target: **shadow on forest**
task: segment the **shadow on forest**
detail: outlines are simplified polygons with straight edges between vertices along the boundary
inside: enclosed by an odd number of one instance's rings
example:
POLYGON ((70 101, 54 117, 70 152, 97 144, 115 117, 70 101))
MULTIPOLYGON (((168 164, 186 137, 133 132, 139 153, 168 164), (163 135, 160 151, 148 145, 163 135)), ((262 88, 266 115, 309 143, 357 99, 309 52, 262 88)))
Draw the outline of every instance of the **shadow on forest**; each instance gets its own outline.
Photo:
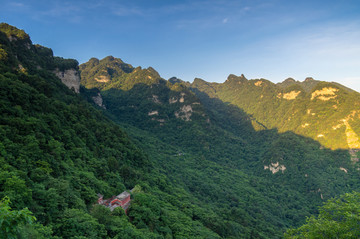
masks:
MULTIPOLYGON (((203 111, 210 120, 208 123, 203 117, 192 116, 192 121, 184 121, 175 117, 174 112, 191 101, 180 104, 170 104, 169 99, 174 95, 179 95, 180 91, 172 91, 166 84, 154 85, 138 84, 129 90, 112 89, 101 92, 107 109, 106 114, 120 124, 129 124, 141 130, 137 132, 137 136, 142 138, 140 142, 147 144, 154 142, 150 137, 154 137, 162 141, 163 145, 159 146, 142 146, 156 165, 190 192, 195 197, 206 203, 211 197, 211 205, 232 206, 232 210, 242 207, 240 202, 246 202, 245 210, 249 210, 249 215, 260 209, 264 212, 271 212, 266 217, 270 219, 277 218, 287 225, 297 225, 304 222, 304 217, 316 212, 317 207, 325 200, 340 194, 360 189, 359 173, 351 163, 348 151, 344 150, 333 150, 325 148, 317 141, 291 132, 279 133, 277 129, 265 129, 258 131, 254 129, 252 117, 236 106, 221 101, 195 89, 190 89, 195 93, 192 103, 200 100, 203 111), (174 152, 165 153, 159 151, 165 149, 166 145, 175 146, 186 154, 179 156, 173 156, 174 152), (149 112, 158 110, 157 119, 165 119, 162 126, 158 120, 153 120, 149 112), (277 203, 284 208, 270 209, 277 203), (152 95, 156 95, 159 102, 154 102, 152 95), (253 192, 257 200, 250 200, 253 192), (263 202, 261 198, 266 198, 267 202, 263 202), (138 132, 144 132, 139 136, 138 132)), ((259 218, 264 216, 260 213, 253 218, 259 218)))
MULTIPOLYGON (((332 150, 324 147, 317 141, 308 137, 299 135, 290 131, 279 133, 277 129, 268 129, 255 119, 237 106, 224 102, 217 98, 212 98, 207 94, 195 88, 189 88, 196 95, 189 104, 200 99, 204 112, 210 120, 210 124, 205 124, 201 118, 196 118, 194 113, 191 121, 185 122, 175 117, 174 112, 180 108, 181 104, 170 104, 169 100, 171 96, 178 95, 180 91, 172 91, 166 83, 166 81, 160 81, 160 83, 149 85, 142 83, 136 84, 129 90, 114 89, 114 88, 101 92, 107 109, 105 112, 110 118, 119 123, 126 123, 147 131, 151 132, 166 142, 171 142, 177 145, 187 147, 191 150, 212 152, 216 150, 230 151, 232 147, 244 147, 244 142, 257 152, 254 161, 265 160, 270 162, 293 157, 285 156, 291 153, 278 153, 285 150, 290 151, 294 149, 301 152, 297 157, 300 157, 308 151, 314 154, 326 155, 331 158, 343 158, 339 161, 343 163, 350 160, 349 152, 346 150, 332 150), (149 112, 157 110, 158 114, 154 116, 149 116, 149 112), (242 139, 241 145, 239 139, 234 139, 233 135, 242 139), (262 128, 262 130, 254 130, 254 123, 257 128, 262 128), (224 133, 219 134, 219 129, 230 134, 224 133), (154 101, 153 96, 156 95, 158 102, 154 101), (221 139, 215 139, 217 133, 221 139), (225 142, 219 144, 220 140, 225 142)), ((96 90, 84 90, 88 94, 97 94, 96 90)), ((226 153, 225 156, 233 158, 230 153, 226 153)), ((189 90, 185 86, 183 90, 189 90)))

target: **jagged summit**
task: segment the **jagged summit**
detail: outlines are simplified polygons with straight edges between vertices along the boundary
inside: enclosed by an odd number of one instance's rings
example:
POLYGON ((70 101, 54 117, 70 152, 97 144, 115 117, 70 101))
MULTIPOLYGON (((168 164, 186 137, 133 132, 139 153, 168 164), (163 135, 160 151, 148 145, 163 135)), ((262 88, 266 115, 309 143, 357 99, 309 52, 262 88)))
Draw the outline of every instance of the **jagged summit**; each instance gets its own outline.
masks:
POLYGON ((50 48, 30 45, 30 49, 19 40, 11 40, 0 30, 0 123, 0 198, 10 196, 14 212, 27 206, 37 219, 36 223, 18 228, 22 238, 73 238, 77 237, 106 238, 281 238, 285 229, 299 225, 314 213, 317 207, 332 196, 359 189, 360 182, 357 150, 360 146, 357 136, 359 132, 359 108, 358 94, 347 91, 331 83, 319 82, 310 92, 304 92, 299 84, 283 88, 264 79, 247 80, 244 76, 230 75, 227 83, 210 83, 196 78, 192 84, 183 84, 176 79, 166 81, 152 68, 133 67, 119 59, 110 56, 100 60, 93 58, 80 66, 83 81, 90 90, 81 87, 79 94, 75 94, 65 87, 54 73, 59 70, 60 78, 68 70, 76 70, 77 62, 54 57, 50 48), (132 199, 127 217, 119 206, 113 212, 96 204, 96 193, 102 193, 106 199, 135 186, 124 202, 121 194, 117 196, 121 205, 132 199), (345 141, 351 155, 344 150, 333 151, 323 145, 345 141), (92 100, 107 111, 93 107, 92 100), (289 201, 289 195, 297 199, 289 201))
POLYGON ((235 82, 246 82, 247 80, 247 79, 242 73, 241 76, 237 76, 233 74, 230 74, 225 82, 225 83, 228 82, 226 83, 235 82))
POLYGON ((193 84, 202 83, 210 83, 200 78, 195 78, 193 82, 193 84))
POLYGON ((314 82, 315 80, 311 77, 307 77, 304 81, 304 82, 309 83, 310 82, 314 82))
POLYGON ((184 83, 184 81, 176 77, 172 77, 168 79, 169 82, 173 84, 178 83, 184 83))
POLYGON ((116 58, 112 56, 108 56, 100 60, 92 58, 87 62, 80 65, 80 69, 82 77, 81 82, 82 85, 89 89, 95 88, 104 89, 110 89, 112 88, 128 90, 138 83, 151 84, 155 84, 166 81, 162 79, 157 71, 151 67, 143 69, 140 66, 135 68, 131 65, 126 63, 119 58, 116 58))
POLYGON ((5 33, 9 40, 12 41, 16 41, 20 40, 28 42, 30 44, 32 44, 30 37, 25 31, 17 28, 6 23, 0 23, 0 28, 2 33, 5 33))
POLYGON ((264 79, 248 80, 243 76, 230 75, 224 83, 209 83, 196 81, 190 86, 213 97, 218 98, 224 102, 228 102, 244 110, 247 114, 252 115, 254 127, 259 130, 264 129, 260 125, 270 128, 276 128, 281 132, 292 131, 319 141, 324 145, 330 148, 337 148, 350 149, 354 147, 353 142, 360 142, 360 94, 336 83, 319 81, 309 77, 302 82, 289 78, 282 82, 276 84, 264 79))
POLYGON ((61 57, 57 57, 53 56, 53 51, 49 48, 39 45, 33 45, 29 35, 24 32, 24 31, 5 23, 0 23, 0 60, 4 63, 0 67, 7 71, 20 72, 26 74, 40 74, 45 71, 49 71, 56 75, 68 88, 72 89, 77 93, 79 93, 80 83, 80 78, 78 72, 78 62, 73 59, 64 59, 61 57))
POLYGON ((282 82, 290 82, 288 83, 292 82, 296 82, 295 79, 294 79, 290 77, 286 79, 282 82))

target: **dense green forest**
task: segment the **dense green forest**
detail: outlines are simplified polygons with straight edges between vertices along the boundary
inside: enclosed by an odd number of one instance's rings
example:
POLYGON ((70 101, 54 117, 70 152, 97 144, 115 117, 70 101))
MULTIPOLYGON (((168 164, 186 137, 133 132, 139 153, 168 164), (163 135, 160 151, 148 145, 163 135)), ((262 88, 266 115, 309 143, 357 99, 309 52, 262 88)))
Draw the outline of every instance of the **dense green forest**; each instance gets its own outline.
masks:
POLYGON ((240 76, 230 75, 224 83, 209 83, 200 79, 196 79, 189 87, 225 102, 232 104, 244 110, 247 114, 251 115, 253 124, 256 130, 267 129, 277 129, 281 132, 291 131, 304 136, 309 137, 319 142, 326 147, 334 149, 360 149, 360 143, 359 137, 360 133, 360 94, 339 84, 335 83, 317 81, 311 78, 307 78, 304 82, 299 82, 292 79, 288 79, 281 83, 276 84, 264 79, 247 80, 244 75, 240 76))
POLYGON ((127 68, 126 72, 117 63, 122 61, 113 57, 107 57, 101 60, 93 59, 80 66, 82 84, 87 88, 100 90, 106 110, 104 112, 125 128, 154 161, 159 168, 163 168, 169 177, 178 183, 182 183, 185 189, 202 202, 218 210, 217 214, 225 228, 224 233, 219 233, 223 237, 243 237, 256 232, 259 237, 278 237, 284 228, 302 223, 306 216, 315 213, 323 200, 359 187, 357 178, 358 172, 351 162, 347 151, 326 149, 314 140, 288 132, 279 134, 276 130, 266 130, 256 131, 253 127, 253 117, 234 105, 228 104, 180 80, 173 78, 168 81, 161 79, 157 73, 139 68, 127 68), (107 82, 98 82, 103 74, 107 76, 107 82), (240 229, 244 220, 249 226, 245 229, 240 229), (133 86, 133 78, 141 83, 133 86), (232 230, 234 226, 238 227, 240 231, 232 230), (95 84, 103 84, 100 88, 95 84), (140 73, 142 78, 137 78, 140 73), (346 169, 347 173, 340 169, 346 169))
POLYGON ((359 238, 360 236, 359 224, 360 218, 360 194, 356 191, 351 193, 347 193, 336 198, 327 201, 319 210, 319 215, 308 218, 306 224, 296 229, 292 229, 287 231, 284 238, 290 238, 294 239, 301 238, 352 238, 359 238))
MULTIPOLYGON (((318 208, 325 200, 355 190, 360 190, 360 175, 347 150, 331 150, 313 139, 290 132, 279 132, 275 129, 266 129, 265 122, 257 121, 246 110, 222 100, 203 88, 195 86, 199 81, 190 84, 174 78, 165 81, 153 68, 144 69, 132 66, 117 58, 109 57, 100 60, 93 58, 78 67, 78 61, 54 57, 51 49, 33 44, 25 32, 2 22, 0 26, 0 162, 0 220, 1 238, 280 238, 287 229, 300 226, 306 222, 306 217, 318 214, 318 208), (107 208, 96 204, 98 192, 108 197, 133 188, 131 205, 127 214, 120 208, 111 211, 107 208), (81 74, 80 92, 76 93, 64 85, 55 73, 78 69, 81 74)), ((356 93, 346 90, 352 97, 356 93)), ((206 87, 212 84, 202 82, 206 87)), ((291 233, 300 233, 294 229, 291 233)))

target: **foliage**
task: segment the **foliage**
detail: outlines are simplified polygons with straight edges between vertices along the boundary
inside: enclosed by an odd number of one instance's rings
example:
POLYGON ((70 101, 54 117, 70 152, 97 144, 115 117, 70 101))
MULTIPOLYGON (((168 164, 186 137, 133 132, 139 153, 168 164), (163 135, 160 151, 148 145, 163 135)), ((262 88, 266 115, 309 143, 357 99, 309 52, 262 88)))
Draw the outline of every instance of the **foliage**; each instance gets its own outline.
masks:
MULTIPOLYGON (((303 224, 306 216, 316 213, 316 207, 321 204, 322 200, 359 187, 359 182, 356 178, 358 173, 348 159, 348 154, 344 151, 333 151, 321 148, 319 143, 308 138, 302 137, 290 132, 280 134, 274 130, 255 131, 252 127, 253 116, 250 116, 236 106, 227 104, 216 98, 210 84, 197 78, 191 92, 188 88, 189 84, 178 80, 170 80, 165 83, 153 81, 150 72, 138 79, 139 83, 127 88, 126 81, 116 86, 117 79, 113 77, 111 85, 105 83, 99 88, 107 108, 106 114, 124 127, 131 136, 138 140, 138 144, 149 156, 157 167, 165 172, 171 181, 183 188, 181 195, 175 193, 178 188, 162 181, 155 182, 159 189, 174 195, 176 199, 171 197, 171 202, 178 206, 186 208, 186 213, 199 221, 223 238, 261 237, 280 237, 286 227, 303 224), (176 116, 182 107, 191 105, 192 110, 189 122, 176 116), (278 163, 286 166, 286 170, 274 174, 269 170, 265 171, 263 167, 278 163), (344 173, 340 168, 349 169, 349 176, 344 173), (288 197, 297 198, 289 202, 288 197), (189 200, 186 195, 192 195, 189 200)), ((156 224, 161 216, 161 211, 148 210, 151 205, 147 205, 143 208, 133 207, 129 215, 149 215, 149 221, 132 221, 138 226, 157 228, 156 224)), ((82 78, 91 80, 88 72, 97 71, 100 65, 111 64, 105 59, 98 61, 92 60, 80 66, 82 78)), ((246 77, 231 76, 228 83, 234 88, 240 83, 247 84, 246 77)), ((288 90, 297 90, 301 86, 289 86, 288 90)), ((91 88, 95 86, 83 81, 84 86, 91 88)), ((112 74, 124 74, 120 68, 112 74)), ((263 79, 265 86, 271 87, 271 83, 263 79)), ((213 83, 214 88, 219 85, 213 83)), ((233 95, 235 92, 226 92, 233 95)))
POLYGON ((285 235, 285 238, 360 238, 360 232, 359 228, 360 218, 360 193, 356 192, 351 193, 347 193, 337 198, 328 200, 320 209, 320 213, 317 217, 313 216, 307 219, 306 224, 296 229, 289 229, 285 235))
POLYGON ((347 143, 345 132, 346 127, 343 120, 347 120, 353 124, 356 128, 355 133, 359 136, 360 132, 356 129, 359 128, 360 122, 359 118, 360 94, 341 85, 336 83, 332 83, 316 81, 311 78, 307 78, 304 82, 299 82, 292 79, 285 80, 283 83, 274 84, 264 79, 248 80, 243 76, 238 77, 231 74, 224 83, 208 83, 200 79, 195 79, 190 87, 199 92, 207 94, 213 98, 217 98, 224 102, 228 102, 233 105, 242 109, 250 115, 255 128, 258 130, 266 129, 277 129, 281 132, 291 131, 297 134, 312 138, 318 141, 326 147, 334 149, 347 149, 350 147, 347 143), (324 92, 325 98, 317 97, 313 98, 311 93, 327 88, 331 88, 336 90, 335 95, 328 95, 324 92), (294 98, 284 97, 291 92, 298 93, 294 98))
POLYGON ((54 63, 56 66, 60 71, 64 71, 68 69, 77 69, 79 64, 77 60, 71 59, 65 59, 61 57, 54 57, 54 63))
POLYGON ((32 214, 27 208, 25 208, 21 210, 12 210, 10 206, 9 207, 10 201, 10 200, 7 196, 0 201, 0 238, 10 238, 8 239, 16 238, 20 230, 21 226, 28 224, 32 224, 36 219, 32 214))
POLYGON ((158 73, 154 69, 150 67, 147 69, 141 69, 141 67, 134 68, 129 64, 124 63, 121 59, 108 56, 101 60, 94 58, 90 59, 89 62, 80 65, 80 69, 82 74, 81 80, 81 84, 85 86, 88 89, 97 88, 102 90, 105 89, 116 89, 129 90, 137 84, 145 84, 160 83, 164 84, 166 82, 161 79, 158 73))
MULTIPOLYGON (((120 209, 111 212, 93 206, 97 199, 96 194, 101 192, 106 198, 138 185, 134 192, 149 194, 153 191, 157 191, 157 182, 161 181, 163 186, 170 182, 153 167, 153 163, 132 141, 121 128, 84 100, 83 95, 78 95, 66 88, 52 72, 56 64, 50 50, 39 46, 23 47, 21 43, 11 42, 6 38, 2 38, 10 59, 15 59, 14 54, 18 56, 17 60, 0 63, 0 137, 0 197, 8 196, 13 202, 15 211, 27 206, 40 222, 33 227, 24 226, 19 229, 19 238, 85 238, 155 238, 174 237, 178 230, 155 231, 150 225, 136 227, 120 209), (18 71, 16 66, 20 63, 27 67, 28 71, 24 73, 18 71)), ((191 218, 176 207, 170 205, 174 218, 181 217, 190 224, 187 228, 198 235, 204 232, 203 238, 213 233, 198 222, 195 227, 191 218)), ((147 217, 136 213, 131 217, 132 221, 147 217)), ((64 61, 69 63, 68 67, 74 66, 76 61, 64 61)), ((160 196, 154 196, 158 202, 164 203, 160 196)), ((181 222, 178 227, 183 228, 181 222)))
MULTIPOLYGON (((63 85, 53 72, 57 68, 64 70, 71 68, 77 69, 77 61, 54 57, 51 49, 21 41, 10 41, 6 33, 0 32, 0 43, 6 54, 6 60, 0 62, 0 197, 9 196, 16 211, 28 206, 39 223, 20 227, 18 238, 242 238, 279 238, 287 228, 302 225, 306 216, 316 213, 317 206, 325 199, 359 188, 359 173, 349 160, 346 151, 325 149, 317 142, 290 132, 280 134, 275 130, 257 131, 252 127, 255 118, 239 108, 214 97, 220 90, 198 79, 193 85, 180 81, 166 81, 152 68, 145 69, 137 68, 111 56, 100 60, 94 58, 80 66, 83 86, 78 95, 63 85), (133 188, 132 201, 127 216, 121 208, 112 211, 102 206, 94 206, 99 192, 107 198, 133 188), (285 171, 274 174, 263 167, 278 162, 286 167, 285 171), (92 97, 98 94, 102 95, 107 110, 93 106, 92 97)), ((228 83, 235 89, 237 84, 246 84, 246 77, 231 76, 228 83)), ((268 81, 264 83, 273 92, 263 96, 270 97, 276 90, 268 81)), ((238 93, 228 91, 229 97, 238 93)))
POLYGON ((5 33, 8 37, 15 37, 22 40, 26 39, 30 39, 29 35, 25 33, 25 31, 19 29, 6 23, 0 23, 0 31, 5 33))
POLYGON ((58 220, 57 224, 56 233, 64 238, 68 238, 79 237, 95 239, 98 238, 104 238, 106 232, 104 226, 100 224, 97 220, 81 210, 77 209, 66 209, 63 214, 58 220))

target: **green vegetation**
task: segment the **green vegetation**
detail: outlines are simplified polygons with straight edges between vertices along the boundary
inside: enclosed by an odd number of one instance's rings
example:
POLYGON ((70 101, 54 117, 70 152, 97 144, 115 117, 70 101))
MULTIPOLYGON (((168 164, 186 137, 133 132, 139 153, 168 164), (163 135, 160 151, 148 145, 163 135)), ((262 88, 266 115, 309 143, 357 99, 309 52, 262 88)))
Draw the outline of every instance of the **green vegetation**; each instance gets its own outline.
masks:
POLYGON ((27 208, 17 211, 12 211, 10 205, 9 207, 10 202, 9 198, 5 197, 0 202, 0 230, 2 233, 0 237, 1 238, 17 238, 17 234, 19 233, 20 229, 20 227, 25 225, 28 224, 32 224, 35 219, 36 218, 31 215, 32 214, 27 208))
POLYGON ((360 238, 360 232, 359 228, 360 218, 360 193, 356 192, 348 193, 337 198, 332 199, 326 202, 320 209, 319 215, 317 217, 313 216, 307 219, 307 223, 297 229, 292 229, 287 231, 285 238, 334 238, 360 238))
MULTIPOLYGON (((137 141, 137 145, 148 154, 155 166, 165 172, 170 180, 185 190, 184 194, 192 195, 189 214, 222 237, 226 238, 259 237, 280 237, 286 228, 304 223, 306 217, 317 212, 317 208, 323 200, 359 188, 358 171, 350 162, 348 152, 340 150, 334 151, 324 148, 317 142, 290 132, 280 134, 274 130, 255 131, 253 127, 254 117, 249 115, 234 105, 227 104, 215 97, 215 92, 209 83, 198 79, 193 83, 191 92, 188 84, 177 79, 153 81, 143 69, 143 76, 139 79, 142 83, 132 85, 131 81, 123 81, 117 78, 110 78, 111 85, 99 87, 106 109, 105 114, 124 127, 129 134, 137 141), (179 111, 191 106, 189 117, 179 117, 179 111), (268 167, 277 164, 277 173, 272 173, 268 167), (206 208, 206 214, 198 213, 202 208, 206 208), (281 164, 285 167, 285 171, 280 171, 281 164), (339 168, 347 169, 346 173, 339 168)), ((90 84, 92 77, 86 74, 101 66, 101 72, 108 72, 107 66, 112 66, 112 60, 118 63, 119 59, 107 57, 97 62, 94 68, 90 68, 90 62, 79 67, 86 70, 85 74, 81 73, 84 86, 93 90, 94 85, 90 84)), ((230 84, 247 84, 245 77, 230 76, 230 84)), ((125 73, 119 68, 111 68, 122 73, 124 79, 131 79, 132 73, 125 73)), ((255 127, 266 129, 260 122, 256 122, 255 127)), ((299 86, 289 86, 291 90, 298 90, 299 86)), ((264 80, 264 86, 273 84, 264 80)), ((221 85, 213 83, 213 88, 221 85)), ((168 186, 159 189, 168 190, 168 186)))
POLYGON ((348 145, 345 131, 346 127, 343 120, 347 120, 356 129, 355 132, 360 138, 360 131, 358 130, 360 123, 360 111, 358 110, 360 106, 360 94, 336 83, 332 83, 316 81, 311 78, 307 78, 304 82, 298 82, 292 79, 287 79, 282 83, 274 84, 264 79, 252 80, 248 80, 243 76, 238 77, 231 74, 224 83, 208 83, 202 80, 196 78, 190 87, 195 90, 206 94, 213 98, 217 98, 224 102, 227 102, 242 109, 248 114, 252 116, 253 125, 256 130, 269 129, 277 129, 281 132, 291 131, 297 134, 312 138, 318 141, 326 147, 334 149, 347 149, 353 147, 348 145))
MULTIPOLYGON (((15 47, 16 42, 11 42, 6 38, 2 38, 1 44, 7 46, 7 54, 11 57, 23 55, 23 61, 9 61, 1 62, 1 69, 7 69, 0 72, 0 111, 0 197, 10 197, 15 211, 27 207, 37 219, 37 228, 27 230, 27 236, 44 234, 46 238, 56 237, 65 238, 81 237, 94 238, 161 238, 168 234, 186 234, 182 231, 195 233, 203 238, 212 233, 199 222, 193 227, 194 222, 178 208, 155 195, 156 202, 167 205, 175 217, 183 217, 187 225, 183 225, 176 221, 168 221, 165 228, 177 223, 171 230, 155 232, 148 224, 136 227, 130 221, 140 221, 139 216, 145 223, 150 223, 147 215, 131 212, 131 220, 115 210, 111 215, 114 225, 100 220, 110 213, 106 211, 94 211, 93 206, 97 199, 96 193, 102 193, 106 198, 115 195, 138 184, 142 186, 144 195, 157 193, 157 181, 162 181, 164 185, 171 185, 164 176, 157 171, 147 157, 129 138, 125 132, 89 104, 79 95, 66 88, 51 71, 62 62, 52 56, 50 51, 39 46, 28 48, 15 47), (30 68, 45 61, 49 67, 32 68, 30 68), (24 72, 18 70, 19 63, 26 67, 24 72), (42 49, 43 54, 38 55, 36 49, 42 49)), ((137 200, 131 205, 136 208, 137 200)))
MULTIPOLYGON (((216 97, 220 84, 210 84, 199 79, 191 85, 180 80, 165 81, 153 68, 143 69, 135 68, 114 57, 107 57, 101 60, 95 58, 80 66, 82 84, 79 95, 68 89, 54 74, 55 70, 78 69, 77 61, 54 57, 51 49, 32 44, 26 33, 6 24, 0 24, 1 59, 0 65, 0 198, 5 198, 0 205, 0 209, 20 216, 14 224, 1 224, 1 236, 5 231, 22 238, 278 238, 289 228, 302 225, 306 218, 316 213, 323 200, 354 190, 360 190, 360 184, 358 166, 350 162, 348 152, 343 150, 331 150, 323 147, 316 141, 290 132, 280 133, 275 130, 256 131, 254 127, 265 129, 265 124, 243 110, 216 97), (133 188, 132 201, 127 216, 120 207, 112 211, 96 204, 98 192, 107 198, 133 188), (96 106, 92 99, 100 93, 106 108, 96 106), (7 198, 12 202, 10 210, 7 198)), ((245 77, 230 76, 228 84, 247 84, 245 77)), ((270 82, 264 81, 264 85, 276 92, 270 82)), ((351 122, 354 131, 358 129, 356 123, 351 122)), ((264 97, 272 98, 271 94, 264 93, 264 97)))

